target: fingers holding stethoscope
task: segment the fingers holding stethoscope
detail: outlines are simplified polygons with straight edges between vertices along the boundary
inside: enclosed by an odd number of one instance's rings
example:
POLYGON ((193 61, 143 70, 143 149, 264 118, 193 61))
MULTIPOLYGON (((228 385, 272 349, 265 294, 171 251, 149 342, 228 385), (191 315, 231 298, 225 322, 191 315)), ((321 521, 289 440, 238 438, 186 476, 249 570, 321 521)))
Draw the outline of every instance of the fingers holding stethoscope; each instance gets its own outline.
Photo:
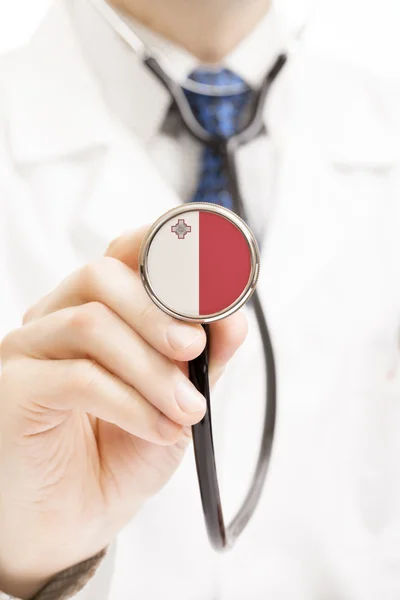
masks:
MULTIPOLYGON (((76 307, 63 308, 31 322, 8 336, 3 344, 3 360, 7 363, 7 356, 23 356, 38 360, 49 360, 56 361, 75 360, 80 373, 79 359, 86 364, 95 364, 97 368, 90 370, 94 378, 93 386, 100 391, 99 378, 103 379, 106 373, 114 377, 113 382, 121 382, 126 388, 125 396, 129 396, 128 387, 136 404, 144 400, 171 420, 180 425, 192 425, 200 421, 204 414, 206 407, 204 398, 193 386, 179 367, 140 337, 137 332, 109 308, 96 300, 76 307)), ((107 383, 106 390, 111 387, 107 383)))
POLYGON ((85 266, 68 277, 49 295, 32 308, 25 317, 26 323, 65 308, 97 302, 108 308, 117 315, 144 340, 157 351, 172 360, 187 361, 200 354, 205 344, 205 333, 200 325, 186 323, 173 319, 157 308, 146 293, 138 275, 130 267, 113 257, 105 257, 85 266))
MULTIPOLYGON (((37 368, 37 379, 50 382, 60 374, 59 390, 73 382, 80 382, 81 386, 59 409, 77 408, 114 423, 142 438, 156 443, 175 442, 183 427, 198 423, 204 415, 206 408, 205 400, 188 379, 180 363, 193 359, 201 353, 205 344, 205 334, 201 325, 179 322, 157 308, 147 295, 136 272, 116 258, 107 257, 76 272, 63 281, 57 288, 26 313, 24 326, 8 335, 2 344, 2 359, 5 366, 16 360, 27 360, 28 368, 37 368), (52 365, 51 373, 45 375, 46 367, 52 365)), ((238 313, 226 320, 213 324, 211 339, 211 378, 214 383, 244 337, 246 326, 244 317, 238 313)), ((42 391, 50 403, 64 398, 63 394, 42 391)), ((137 233, 125 241, 132 248, 137 240, 137 233)))
POLYGON ((22 355, 13 357, 8 360, 2 374, 1 383, 2 397, 7 397, 8 404, 5 408, 9 423, 10 434, 17 439, 37 436, 62 425, 76 413, 81 412, 115 425, 130 434, 157 445, 171 445, 177 443, 184 433, 184 428, 168 418, 147 401, 139 392, 90 359, 38 360, 22 355), (16 389, 14 380, 20 381, 16 389))

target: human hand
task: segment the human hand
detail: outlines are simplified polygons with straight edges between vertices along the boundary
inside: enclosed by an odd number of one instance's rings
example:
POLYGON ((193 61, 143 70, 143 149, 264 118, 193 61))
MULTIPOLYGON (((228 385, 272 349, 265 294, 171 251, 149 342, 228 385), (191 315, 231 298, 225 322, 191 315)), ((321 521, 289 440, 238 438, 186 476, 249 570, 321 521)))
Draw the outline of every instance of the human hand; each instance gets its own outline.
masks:
MULTIPOLYGON (((26 312, 22 327, 10 333, 1 343, 0 413, 0 589, 10 594, 27 598, 33 595, 55 574, 96 554, 110 543, 121 528, 133 518, 142 505, 166 483, 180 463, 191 436, 189 427, 201 420, 205 411, 205 400, 187 379, 187 362, 202 353, 206 340, 203 328, 199 325, 180 322, 165 314, 154 305, 145 292, 137 272, 138 253, 146 228, 116 239, 108 248, 106 256, 70 275, 51 293, 26 312)), ((245 337, 247 330, 245 317, 238 313, 211 325, 210 378, 213 385, 245 337)))

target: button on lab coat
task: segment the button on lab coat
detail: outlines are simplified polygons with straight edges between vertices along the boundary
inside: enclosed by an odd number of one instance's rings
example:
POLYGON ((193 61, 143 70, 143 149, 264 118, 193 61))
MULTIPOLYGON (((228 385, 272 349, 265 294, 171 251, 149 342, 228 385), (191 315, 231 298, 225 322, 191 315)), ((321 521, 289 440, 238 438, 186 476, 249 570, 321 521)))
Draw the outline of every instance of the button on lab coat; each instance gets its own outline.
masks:
MULTIPOLYGON (((278 407, 276 436, 267 484, 256 514, 233 551, 223 556, 215 555, 207 542, 191 450, 173 479, 120 534, 94 579, 76 596, 83 600, 173 599, 178 600, 347 600, 397 600, 400 596, 400 382, 399 345, 400 276, 399 91, 396 82, 377 80, 350 66, 320 57, 306 48, 291 60, 268 102, 266 121, 279 158, 273 186, 274 192, 261 245, 262 263, 259 290, 270 326, 276 355, 278 382, 278 407)), ((65 16, 58 7, 53 28, 44 28, 31 46, 3 59, 0 66, 0 272, 1 290, 0 335, 19 325, 23 311, 75 268, 100 256, 112 238, 127 230, 151 221, 181 201, 150 160, 141 142, 112 117, 102 99, 100 90, 69 34, 65 16)), ((249 310, 250 333, 213 395, 216 440, 223 498, 227 513, 232 514, 246 490, 259 439, 265 390, 261 345, 249 310)), ((239 173, 248 198, 259 192, 244 166, 239 173)), ((251 164, 258 141, 243 149, 243 163, 251 164)), ((257 168, 264 169, 259 153, 257 168)))

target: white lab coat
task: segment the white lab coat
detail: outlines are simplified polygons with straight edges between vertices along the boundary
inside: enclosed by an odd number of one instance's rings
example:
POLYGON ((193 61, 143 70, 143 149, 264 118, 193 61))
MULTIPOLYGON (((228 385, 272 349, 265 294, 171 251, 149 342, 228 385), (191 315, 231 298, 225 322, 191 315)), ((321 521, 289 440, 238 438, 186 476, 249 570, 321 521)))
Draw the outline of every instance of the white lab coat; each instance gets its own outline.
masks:
MULTIPOLYGON (((400 374, 399 351, 400 271, 400 209, 399 92, 396 82, 375 80, 353 67, 317 56, 305 48, 291 63, 276 86, 267 107, 267 122, 280 159, 274 182, 274 197, 262 246, 262 264, 259 289, 270 324, 276 356, 278 380, 278 413, 276 437, 268 481, 258 511, 233 552, 219 557, 209 548, 203 522, 191 451, 172 480, 121 534, 93 581, 77 596, 86 600, 158 600, 163 597, 178 600, 392 600, 400 598, 400 374)), ((59 12, 56 27, 47 30, 33 45, 2 60, 0 68, 0 274, 1 290, 0 335, 18 325, 25 308, 54 287, 68 273, 101 254, 111 239, 127 229, 149 222, 181 201, 154 168, 140 143, 111 117, 84 61, 70 39, 59 12), (66 221, 65 205, 74 206, 66 221)), ((247 341, 232 363, 215 393, 215 422, 224 501, 231 514, 246 487, 256 450, 262 415, 264 373, 260 343, 252 327, 247 341)), ((252 180, 242 171, 241 176, 248 195, 252 194, 252 180)))

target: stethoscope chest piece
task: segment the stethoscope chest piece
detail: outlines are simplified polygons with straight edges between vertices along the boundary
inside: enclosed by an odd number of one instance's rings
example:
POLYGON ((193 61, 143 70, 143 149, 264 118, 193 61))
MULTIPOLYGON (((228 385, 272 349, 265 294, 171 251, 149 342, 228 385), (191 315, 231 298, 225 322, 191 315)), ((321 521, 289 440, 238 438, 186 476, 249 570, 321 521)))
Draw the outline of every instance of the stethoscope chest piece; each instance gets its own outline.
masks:
POLYGON ((255 237, 246 223, 230 210, 217 205, 205 203, 190 203, 173 209, 162 216, 151 227, 143 241, 139 258, 139 265, 142 281, 147 292, 158 307, 177 319, 200 323, 209 323, 228 316, 240 308, 250 297, 255 289, 259 272, 259 253, 255 237))

